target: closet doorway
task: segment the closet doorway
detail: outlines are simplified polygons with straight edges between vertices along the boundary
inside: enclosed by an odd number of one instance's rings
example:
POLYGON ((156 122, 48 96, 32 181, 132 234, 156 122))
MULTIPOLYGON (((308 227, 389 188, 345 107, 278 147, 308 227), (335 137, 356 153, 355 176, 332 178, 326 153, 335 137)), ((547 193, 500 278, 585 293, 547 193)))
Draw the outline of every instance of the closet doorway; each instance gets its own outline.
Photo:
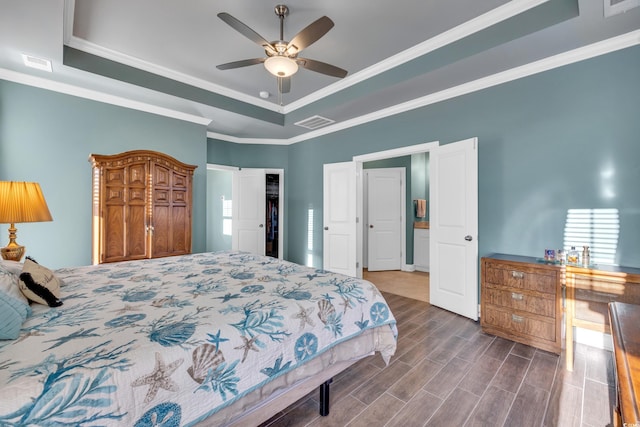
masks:
POLYGON ((282 228, 284 212, 284 169, 250 169, 208 164, 207 181, 207 251, 239 250, 283 259, 283 232, 282 228))
POLYGON ((266 204, 265 221, 266 225, 265 240, 265 254, 270 257, 279 258, 280 253, 279 244, 279 237, 280 219, 279 215, 280 209, 280 174, 266 173, 266 204))

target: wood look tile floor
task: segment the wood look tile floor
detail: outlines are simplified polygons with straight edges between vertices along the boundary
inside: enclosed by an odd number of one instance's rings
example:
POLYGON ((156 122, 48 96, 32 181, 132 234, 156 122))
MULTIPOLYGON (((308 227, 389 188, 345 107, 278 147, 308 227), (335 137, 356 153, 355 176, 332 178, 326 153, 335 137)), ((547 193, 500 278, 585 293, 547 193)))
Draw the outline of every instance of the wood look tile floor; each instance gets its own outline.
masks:
POLYGON ((289 426, 521 426, 612 426, 612 407, 614 400, 612 352, 579 345, 576 349, 574 372, 564 370, 564 357, 482 333, 480 324, 421 301, 383 292, 398 322, 399 337, 397 351, 387 367, 378 354, 363 359, 335 378, 331 385, 330 414, 324 418, 318 415, 318 392, 315 391, 264 423, 262 427, 289 426))

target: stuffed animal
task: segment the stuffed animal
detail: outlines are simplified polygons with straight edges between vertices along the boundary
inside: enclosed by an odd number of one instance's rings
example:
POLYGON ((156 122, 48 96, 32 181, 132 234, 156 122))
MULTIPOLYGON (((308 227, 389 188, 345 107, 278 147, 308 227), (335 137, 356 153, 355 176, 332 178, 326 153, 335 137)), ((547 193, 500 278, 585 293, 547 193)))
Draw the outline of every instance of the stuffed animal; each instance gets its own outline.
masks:
POLYGON ((19 276, 19 283, 20 289, 25 296, 31 301, 52 307, 58 307, 63 304, 60 298, 60 282, 51 271, 44 267, 39 265, 32 257, 26 257, 22 272, 19 276))

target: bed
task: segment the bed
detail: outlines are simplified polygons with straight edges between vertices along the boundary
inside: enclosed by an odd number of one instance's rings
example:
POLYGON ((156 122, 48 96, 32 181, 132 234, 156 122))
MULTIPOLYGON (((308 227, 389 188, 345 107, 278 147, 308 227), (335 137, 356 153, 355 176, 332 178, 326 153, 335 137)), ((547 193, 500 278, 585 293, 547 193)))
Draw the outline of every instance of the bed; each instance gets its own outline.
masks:
POLYGON ((60 297, 64 304, 58 308, 34 303, 15 340, 0 340, 0 425, 154 425, 179 426, 202 425, 257 425, 321 384, 325 388, 333 376, 360 359, 378 351, 387 363, 395 351, 397 336, 395 319, 381 293, 369 282, 268 257, 233 251, 226 251, 54 270, 55 277, 61 281, 60 297))

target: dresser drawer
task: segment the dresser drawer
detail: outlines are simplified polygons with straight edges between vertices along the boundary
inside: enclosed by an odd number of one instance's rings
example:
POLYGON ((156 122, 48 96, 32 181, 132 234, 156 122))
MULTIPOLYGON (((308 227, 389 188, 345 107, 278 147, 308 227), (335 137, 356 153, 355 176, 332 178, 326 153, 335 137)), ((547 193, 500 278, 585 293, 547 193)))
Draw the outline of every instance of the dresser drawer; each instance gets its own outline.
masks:
POLYGON ((482 312, 484 326, 492 327, 513 334, 529 337, 535 339, 541 339, 552 342, 556 341, 556 320, 551 318, 548 319, 527 315, 521 312, 516 313, 511 310, 500 307, 485 305, 482 312))
POLYGON ((562 271, 561 266, 542 264, 532 257, 514 256, 497 254, 497 257, 482 258, 481 307, 481 324, 484 332, 559 354, 561 350, 562 288, 562 271))
POLYGON ((557 286, 558 280, 556 271, 551 271, 544 269, 538 269, 526 266, 507 265, 498 263, 486 263, 484 274, 484 278, 487 283, 525 290, 531 290, 555 295, 557 291, 557 286))
POLYGON ((501 306, 513 310, 523 311, 547 317, 555 318, 556 314, 556 300, 555 295, 538 294, 534 295, 529 293, 487 286, 484 289, 483 302, 489 304, 496 306, 501 306))

